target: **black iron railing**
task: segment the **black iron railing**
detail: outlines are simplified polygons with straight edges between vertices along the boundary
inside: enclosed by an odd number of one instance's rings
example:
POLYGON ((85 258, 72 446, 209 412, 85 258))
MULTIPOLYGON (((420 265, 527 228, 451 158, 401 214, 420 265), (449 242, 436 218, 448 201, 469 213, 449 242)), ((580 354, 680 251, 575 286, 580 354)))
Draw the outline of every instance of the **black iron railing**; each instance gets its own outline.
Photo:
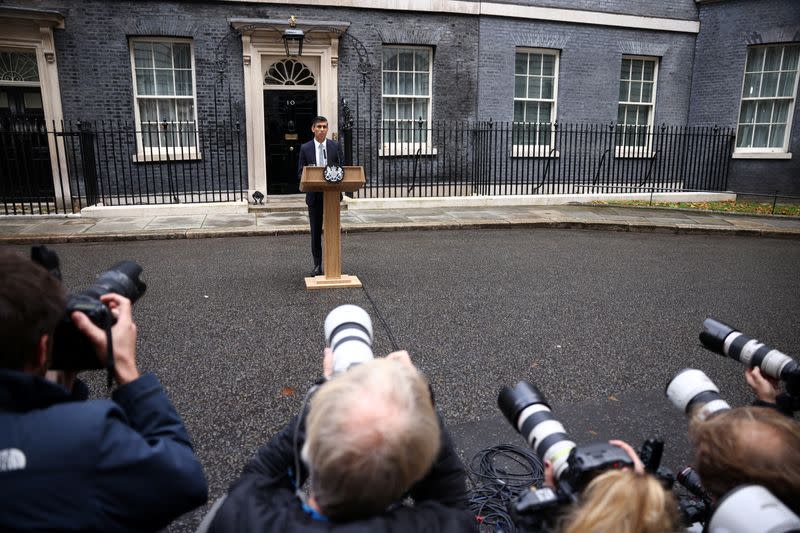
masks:
POLYGON ((344 132, 345 160, 365 167, 368 183, 357 195, 363 197, 394 197, 417 196, 568 194, 688 191, 694 190, 719 191, 726 189, 729 163, 734 137, 733 129, 713 127, 660 126, 653 128, 612 124, 545 124, 485 122, 409 122, 401 126, 377 127, 367 122, 356 122, 344 132))
POLYGON ((0 124, 0 214, 73 213, 88 205, 102 204, 108 206, 235 201, 245 198, 247 184, 245 144, 239 123, 199 124, 192 122, 148 123, 138 128, 131 123, 108 121, 55 123, 7 121, 0 124))

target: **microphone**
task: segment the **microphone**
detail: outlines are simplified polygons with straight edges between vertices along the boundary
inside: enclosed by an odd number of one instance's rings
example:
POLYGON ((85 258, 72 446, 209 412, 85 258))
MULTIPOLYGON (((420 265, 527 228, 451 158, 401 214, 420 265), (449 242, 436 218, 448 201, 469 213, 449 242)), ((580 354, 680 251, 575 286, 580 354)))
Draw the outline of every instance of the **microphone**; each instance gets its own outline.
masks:
POLYGON ((324 145, 322 150, 323 156, 323 162, 322 160, 323 165, 327 165, 328 160, 327 157, 326 147, 324 145))

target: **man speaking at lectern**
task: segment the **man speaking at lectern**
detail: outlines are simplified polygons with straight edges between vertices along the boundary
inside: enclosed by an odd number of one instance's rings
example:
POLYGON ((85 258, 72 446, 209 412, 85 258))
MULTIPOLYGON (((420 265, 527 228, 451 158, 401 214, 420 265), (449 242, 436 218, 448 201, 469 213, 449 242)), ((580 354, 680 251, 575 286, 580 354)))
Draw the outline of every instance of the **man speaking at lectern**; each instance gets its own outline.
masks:
MULTIPOLYGON (((326 139, 328 132, 328 120, 324 117, 318 116, 313 119, 311 128, 314 138, 301 146, 298 164, 298 173, 297 178, 299 183, 304 166, 313 166, 340 165, 339 152, 339 146, 337 142, 326 139)), ((310 224, 312 252, 314 262, 314 266, 311 276, 323 275, 322 258, 322 247, 321 238, 323 222, 323 192, 308 192, 306 195, 310 224)))

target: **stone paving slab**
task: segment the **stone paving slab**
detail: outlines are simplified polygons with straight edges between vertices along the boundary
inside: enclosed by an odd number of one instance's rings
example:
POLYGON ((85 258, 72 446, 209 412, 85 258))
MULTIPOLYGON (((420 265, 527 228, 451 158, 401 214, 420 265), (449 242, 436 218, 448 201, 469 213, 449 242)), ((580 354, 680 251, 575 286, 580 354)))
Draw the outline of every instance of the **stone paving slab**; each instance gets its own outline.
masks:
POLYGON ((258 217, 256 220, 256 226, 262 227, 269 226, 279 227, 296 226, 303 226, 308 227, 309 222, 307 217, 297 216, 284 216, 282 217, 258 217))
POLYGON ((77 233, 81 233, 94 226, 92 223, 75 224, 74 221, 60 221, 49 220, 44 222, 27 227, 20 230, 19 234, 54 235, 67 235, 77 233))
POLYGON ((126 232, 135 229, 144 230, 154 217, 109 217, 100 219, 91 227, 85 233, 99 233, 126 232))
POLYGON ((204 221, 208 215, 170 215, 168 216, 159 216, 155 217, 146 225, 146 229, 151 230, 157 230, 172 229, 176 230, 196 228, 202 227, 204 221))
POLYGON ((238 228, 256 226, 256 216, 252 214, 223 215, 221 214, 209 214, 206 217, 202 225, 203 228, 217 228, 221 229, 228 228, 238 228))
POLYGON ((5 225, 0 225, 0 235, 16 235, 35 225, 33 224, 9 224, 5 225))
POLYGON ((772 217, 770 218, 763 219, 763 223, 776 228, 797 229, 800 225, 796 219, 772 217))

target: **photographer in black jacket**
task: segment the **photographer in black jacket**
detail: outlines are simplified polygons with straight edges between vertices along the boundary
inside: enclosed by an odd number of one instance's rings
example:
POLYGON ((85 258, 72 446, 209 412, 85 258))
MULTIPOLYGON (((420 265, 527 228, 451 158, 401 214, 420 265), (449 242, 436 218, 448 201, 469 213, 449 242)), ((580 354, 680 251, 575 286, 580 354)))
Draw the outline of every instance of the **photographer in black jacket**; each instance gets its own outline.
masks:
MULTIPOLYGON (((357 365, 322 384, 311 398, 308 411, 290 423, 256 454, 222 502, 218 502, 200 528, 215 532, 232 531, 464 531, 477 530, 476 520, 468 508, 465 470, 435 410, 427 382, 411 363, 408 353, 403 351, 357 365), (310 491, 307 497, 298 489, 310 475, 310 491)), ((332 353, 326 348, 324 367, 326 378, 332 374, 332 353)))

